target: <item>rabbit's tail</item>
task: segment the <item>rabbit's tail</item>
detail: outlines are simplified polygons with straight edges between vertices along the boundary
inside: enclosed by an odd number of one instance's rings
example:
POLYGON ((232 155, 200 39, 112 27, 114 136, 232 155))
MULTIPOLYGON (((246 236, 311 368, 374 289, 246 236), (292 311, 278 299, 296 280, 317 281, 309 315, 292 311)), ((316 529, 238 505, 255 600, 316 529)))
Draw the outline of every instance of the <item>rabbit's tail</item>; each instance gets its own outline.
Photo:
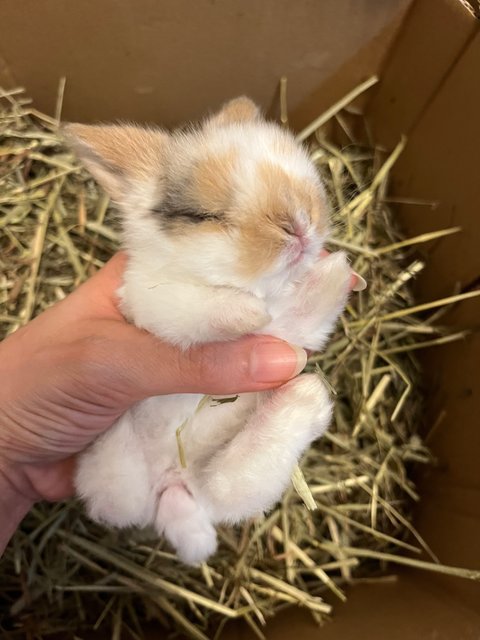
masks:
POLYGON ((168 541, 172 544, 181 560, 188 564, 197 564, 206 560, 217 549, 216 532, 206 512, 194 499, 184 485, 177 484, 171 486, 164 490, 160 497, 155 525, 158 532, 164 535, 168 541))

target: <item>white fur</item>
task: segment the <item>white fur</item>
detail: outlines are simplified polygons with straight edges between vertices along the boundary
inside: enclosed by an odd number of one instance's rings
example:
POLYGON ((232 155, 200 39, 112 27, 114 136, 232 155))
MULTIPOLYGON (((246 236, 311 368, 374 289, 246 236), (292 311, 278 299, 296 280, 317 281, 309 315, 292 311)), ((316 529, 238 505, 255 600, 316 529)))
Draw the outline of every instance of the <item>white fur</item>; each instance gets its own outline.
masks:
MULTIPOLYGON (((77 492, 85 501, 91 518, 119 527, 152 524, 166 537, 186 563, 200 563, 216 550, 215 523, 234 523, 271 509, 288 485, 293 468, 310 443, 324 433, 331 419, 332 404, 325 386, 315 374, 302 375, 272 392, 242 394, 235 402, 206 407, 193 414, 202 396, 184 395, 150 398, 131 408, 81 456, 76 477, 77 492), (185 419, 190 418, 181 435, 188 467, 181 469, 175 433, 185 419)), ((141 209, 125 219, 125 245, 130 256, 121 293, 123 310, 138 325, 183 348, 196 343, 232 339, 248 333, 267 333, 310 349, 322 348, 346 302, 351 272, 343 252, 317 258, 324 239, 310 226, 305 212, 298 212, 298 222, 304 226, 310 243, 300 261, 292 266, 283 252, 269 271, 249 280, 238 274, 238 256, 235 234, 175 239, 162 231, 152 216, 143 215, 159 192, 148 177, 147 189, 131 186, 132 196, 120 203, 124 210, 134 204, 141 209)), ((239 200, 254 186, 256 161, 266 158, 299 177, 313 182, 323 191, 315 171, 304 152, 289 135, 264 122, 217 128, 208 124, 200 133, 180 134, 171 144, 167 172, 183 174, 186 166, 207 151, 218 153, 234 146, 241 159, 234 195, 239 200)))

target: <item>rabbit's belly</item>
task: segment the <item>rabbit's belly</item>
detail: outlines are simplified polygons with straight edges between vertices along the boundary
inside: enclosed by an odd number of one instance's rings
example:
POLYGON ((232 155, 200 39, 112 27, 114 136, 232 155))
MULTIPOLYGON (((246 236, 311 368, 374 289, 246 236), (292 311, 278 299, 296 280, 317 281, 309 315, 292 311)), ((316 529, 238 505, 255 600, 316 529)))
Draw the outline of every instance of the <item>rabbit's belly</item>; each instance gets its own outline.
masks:
POLYGON ((195 477, 206 463, 222 446, 230 441, 243 427, 250 413, 256 408, 259 394, 255 393, 246 393, 239 396, 235 401, 221 404, 213 400, 195 413, 203 396, 190 394, 153 397, 138 403, 132 411, 135 434, 140 441, 148 469, 152 489, 155 495, 161 494, 168 486, 182 484, 188 487, 195 483, 195 477), (178 438, 177 429, 183 425, 178 438), (180 447, 184 460, 180 459, 180 447))
POLYGON ((234 402, 219 404, 213 401, 194 416, 182 433, 182 437, 187 465, 190 460, 195 470, 204 465, 206 461, 234 437, 244 426, 249 415, 256 407, 259 394, 255 393, 240 394, 234 402))
POLYGON ((155 439, 157 436, 166 435, 172 430, 174 435, 175 430, 187 419, 194 413, 196 408, 202 397, 200 394, 175 394, 177 395, 156 396, 146 399, 137 404, 132 410, 137 431, 146 439, 155 439))
POLYGON ((179 480, 169 477, 175 472, 178 476, 180 465, 176 433, 177 429, 193 414, 202 396, 193 394, 183 395, 159 396, 149 398, 137 404, 131 411, 135 434, 141 445, 145 462, 148 468, 152 488, 155 494, 167 486, 170 480, 174 482, 179 480))

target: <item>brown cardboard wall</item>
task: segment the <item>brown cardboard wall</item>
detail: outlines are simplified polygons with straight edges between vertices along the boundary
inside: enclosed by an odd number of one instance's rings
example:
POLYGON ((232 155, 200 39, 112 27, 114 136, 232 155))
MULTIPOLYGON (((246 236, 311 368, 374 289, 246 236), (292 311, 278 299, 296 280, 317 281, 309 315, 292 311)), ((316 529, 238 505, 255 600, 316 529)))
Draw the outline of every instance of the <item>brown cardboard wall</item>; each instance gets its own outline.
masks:
MULTIPOLYGON (((476 33, 454 64, 411 131, 407 147, 393 171, 393 190, 399 196, 407 196, 439 202, 436 208, 409 205, 400 207, 399 213, 406 228, 412 234, 458 225, 462 226, 463 232, 419 250, 428 253, 428 268, 419 279, 417 288, 420 302, 450 295, 456 286, 464 290, 480 287, 480 182, 478 173, 480 129, 480 86, 474 75, 480 64, 480 31, 474 22, 476 33)), ((479 462, 480 442, 479 416, 480 390, 480 337, 477 333, 465 341, 425 352, 422 359, 425 370, 425 384, 429 390, 429 402, 427 422, 430 426, 443 414, 442 420, 432 437, 430 443, 439 460, 438 468, 429 472, 422 485, 424 497, 418 513, 418 526, 442 561, 459 566, 480 567, 480 466, 479 462)), ((464 303, 445 317, 446 324, 460 328, 480 329, 480 303, 478 298, 464 303)), ((480 607, 480 584, 459 581, 442 580, 445 586, 464 604, 478 611, 480 607)), ((405 84, 403 96, 398 94, 400 108, 414 92, 417 77, 413 74, 411 87, 405 84)), ((388 131, 389 117, 381 121, 372 118, 372 125, 381 139, 383 131, 388 131)), ((398 121, 394 113, 392 119, 394 131, 398 121)))
MULTIPOLYGON (((299 610, 283 612, 268 626, 267 640, 290 640, 294 636, 303 640, 405 640, 478 640, 480 627, 480 615, 457 603, 453 606, 450 597, 438 589, 432 588, 425 576, 402 575, 400 581, 391 583, 363 584, 351 590, 347 604, 336 603, 333 619, 319 629, 310 616, 299 610)), ((238 635, 230 630, 223 635, 221 640, 252 640, 251 631, 245 627, 238 627, 238 635)), ((147 640, 154 640, 154 635, 147 640)))
POLYGON ((462 54, 470 39, 476 33, 477 25, 470 13, 458 0, 418 0, 412 6, 399 34, 398 38, 386 61, 381 84, 372 92, 373 97, 369 104, 369 112, 376 137, 387 146, 395 145, 401 134, 407 134, 419 119, 431 100, 462 54))
MULTIPOLYGON (((131 118, 170 125, 202 114, 227 98, 242 93, 249 93, 266 108, 270 107, 280 76, 288 74, 290 85, 289 96, 292 110, 376 36, 381 42, 344 81, 350 87, 358 80, 377 71, 411 0, 304 0, 293 2, 286 0, 223 0, 219 2, 208 0, 115 0, 68 2, 61 0, 3 0, 1 6, 0 83, 26 85, 39 108, 52 114, 59 77, 67 75, 64 119, 87 121, 121 118, 131 118)), ((328 106, 333 96, 324 92, 315 109, 328 106)))

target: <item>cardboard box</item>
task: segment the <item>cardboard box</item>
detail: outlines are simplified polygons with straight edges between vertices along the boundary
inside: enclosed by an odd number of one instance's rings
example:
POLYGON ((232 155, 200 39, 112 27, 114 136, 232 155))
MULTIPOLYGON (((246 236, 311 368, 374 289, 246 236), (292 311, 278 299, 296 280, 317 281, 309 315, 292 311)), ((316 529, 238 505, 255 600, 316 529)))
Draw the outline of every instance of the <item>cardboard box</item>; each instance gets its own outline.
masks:
MULTIPOLYGON (((0 85, 25 85, 40 109, 52 112, 59 76, 67 75, 64 119, 86 121, 126 118, 170 124, 198 116, 227 98, 246 92, 273 113, 279 76, 288 75, 291 123, 299 128, 360 81, 377 72, 382 80, 364 106, 376 139, 390 148, 404 132, 410 140, 393 173, 393 194, 439 201, 436 210, 405 205, 398 210, 408 234, 460 224, 465 231, 428 247, 428 269, 417 283, 419 302, 450 294, 458 283, 463 289, 479 287, 480 211, 479 147, 480 137, 480 28, 474 15, 479 1, 443 0, 296 0, 215 0, 115 0, 68 2, 57 0, 3 0, 1 9, 0 36, 0 85)), ((426 425, 443 415, 429 441, 441 464, 421 479, 422 502, 416 517, 417 527, 444 563, 480 569, 480 336, 476 333, 467 340, 423 353, 428 403, 426 425)), ((331 640, 364 637, 370 640, 480 638, 480 584, 413 571, 403 571, 397 583, 364 585, 351 589, 346 605, 336 604, 334 620, 319 631, 302 611, 287 611, 271 622, 266 633, 271 640, 293 637, 331 640)), ((446 318, 452 327, 477 327, 480 307, 478 298, 453 309, 446 318)), ((250 638, 246 628, 229 629, 229 638, 250 638)), ((152 631, 152 638, 164 637, 161 632, 152 631)))

